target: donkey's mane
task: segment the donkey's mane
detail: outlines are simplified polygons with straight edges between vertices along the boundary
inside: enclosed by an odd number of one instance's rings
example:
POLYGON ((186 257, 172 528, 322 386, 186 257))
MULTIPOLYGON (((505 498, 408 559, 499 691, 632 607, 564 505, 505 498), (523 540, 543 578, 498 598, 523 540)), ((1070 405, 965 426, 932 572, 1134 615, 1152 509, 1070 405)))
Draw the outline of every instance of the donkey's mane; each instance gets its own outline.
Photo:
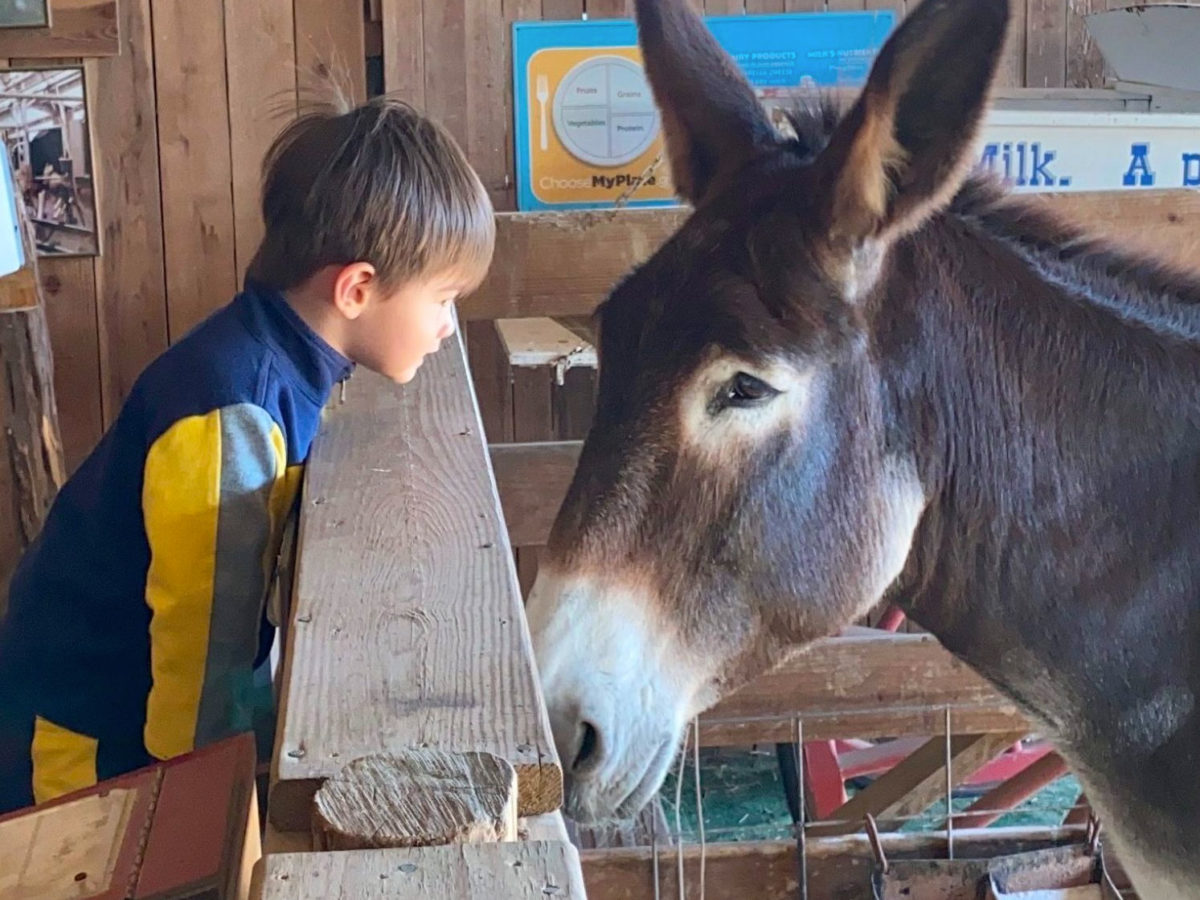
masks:
MULTIPOLYGON (((1007 191, 996 178, 974 174, 961 188, 946 213, 972 224, 983 234, 1008 245, 1049 277, 1123 318, 1133 318, 1152 329, 1200 343, 1200 274, 1124 251, 1108 239, 1089 234, 1085 229, 1024 198, 1007 191), (1121 297, 1115 307, 1106 297, 1121 297), (1133 303, 1141 314, 1131 315, 1133 303)), ((818 92, 797 98, 785 115, 792 134, 784 143, 787 150, 802 161, 810 161, 827 146, 845 110, 844 100, 829 92, 818 92)))

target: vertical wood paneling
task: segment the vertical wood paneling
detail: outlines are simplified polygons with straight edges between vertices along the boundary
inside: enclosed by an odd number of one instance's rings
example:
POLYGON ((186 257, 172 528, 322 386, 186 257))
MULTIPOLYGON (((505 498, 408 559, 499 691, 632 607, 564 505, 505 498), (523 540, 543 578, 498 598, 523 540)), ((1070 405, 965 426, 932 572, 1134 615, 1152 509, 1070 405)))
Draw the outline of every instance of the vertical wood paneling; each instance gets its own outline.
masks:
POLYGON ((1066 83, 1068 87, 1099 88, 1104 86, 1104 60, 1088 31, 1085 19, 1087 15, 1104 11, 1106 7, 1106 0, 1069 0, 1067 25, 1066 70, 1066 83))
POLYGON ((997 85, 1004 87, 1019 87, 1025 85, 1026 73, 1027 25, 1027 9, 1024 0, 1018 0, 1011 6, 1011 18, 1004 51, 997 76, 997 85))
POLYGON ((166 347, 167 338, 163 235, 149 0, 122 0, 119 6, 122 54, 97 61, 92 114, 98 210, 101 218, 103 255, 96 261, 96 278, 104 423, 110 424, 134 381, 146 364, 166 347))
POLYGON ((1028 0, 1026 31, 1026 70, 1025 85, 1031 87, 1064 87, 1066 79, 1067 0, 1028 0))
POLYGON ((230 153, 234 218, 235 270, 239 283, 262 238, 263 228, 260 209, 261 165, 263 157, 279 130, 295 115, 297 94, 296 55, 292 0, 224 0, 226 61, 229 101, 230 153))
POLYGON ((425 111, 448 129, 464 148, 467 144, 467 72, 465 59, 466 35, 465 19, 468 0, 443 0, 425 4, 422 26, 425 49, 425 111))
POLYGON ((218 306, 225 304, 236 289, 233 201, 228 93, 225 62, 225 39, 222 0, 156 0, 153 4, 160 163, 163 189, 163 235, 168 252, 166 262, 169 339, 177 339, 218 306))
POLYGON ((479 174, 497 209, 512 210, 515 206, 511 151, 512 115, 510 22, 517 17, 536 18, 538 4, 529 0, 470 0, 465 5, 464 16, 465 64, 467 107, 467 139, 465 147, 471 163, 479 174))
MULTIPOLYGON (((100 358, 94 257, 45 257, 38 260, 47 328, 51 344, 60 432, 67 471, 73 471, 98 441, 103 431, 100 358)), ((11 68, 83 64, 85 71, 85 91, 88 110, 95 109, 96 64, 94 60, 15 58, 8 61, 11 68)), ((88 119, 88 142, 93 145, 92 130, 93 122, 88 119)), ((94 174, 95 161, 94 154, 88 165, 94 174)))
POLYGON ((384 81, 385 91, 396 94, 418 108, 425 109, 425 91, 423 9, 422 0, 381 0, 382 6, 384 81))
POLYGON ((95 265, 92 258, 48 259, 38 260, 54 363, 54 380, 65 461, 69 472, 73 471, 97 443, 103 431, 99 338, 98 334, 95 265))
POLYGON ((583 13, 584 5, 583 0, 542 0, 542 18, 546 20, 571 20, 580 18, 583 13))
POLYGON ((739 15, 746 13, 746 5, 745 0, 704 0, 704 9, 705 15, 739 15))
POLYGON ((294 7, 296 52, 302 103, 308 97, 326 98, 334 87, 348 94, 352 102, 361 103, 366 99, 365 34, 362 0, 295 0, 294 7))
POLYGON ((631 17, 633 13, 633 0, 584 0, 585 10, 589 19, 604 18, 614 18, 631 17))
POLYGON ((781 13, 785 11, 785 0, 745 0, 745 9, 748 14, 758 14, 781 13))

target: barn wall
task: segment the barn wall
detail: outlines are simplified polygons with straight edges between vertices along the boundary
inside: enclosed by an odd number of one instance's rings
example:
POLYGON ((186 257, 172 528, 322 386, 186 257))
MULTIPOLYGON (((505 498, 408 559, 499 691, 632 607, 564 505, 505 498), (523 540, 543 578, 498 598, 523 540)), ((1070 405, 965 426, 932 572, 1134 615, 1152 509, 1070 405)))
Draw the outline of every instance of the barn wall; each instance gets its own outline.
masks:
MULTIPOLYGON (((60 417, 68 463, 74 468, 92 448, 147 362, 233 293, 261 232, 256 202, 260 159, 272 137, 297 107, 297 90, 320 90, 332 80, 348 85, 354 97, 367 95, 365 55, 381 52, 386 81, 447 125, 468 151, 499 209, 513 209, 509 25, 516 19, 626 16, 629 0, 119 0, 121 55, 86 61, 102 250, 100 258, 43 259, 42 272, 54 352, 60 417)), ((1102 82, 1098 59, 1086 40, 1081 15, 1103 6, 1107 0, 1028 0, 1018 13, 1003 78, 1009 86, 1097 86, 1102 82)), ((467 333, 486 423, 500 429, 501 366, 491 323, 471 323, 467 333)), ((709 0, 704 11, 718 14, 891 7, 905 13, 904 0, 709 0)), ((9 516, 0 515, 0 575, 9 572, 19 550, 9 516)))

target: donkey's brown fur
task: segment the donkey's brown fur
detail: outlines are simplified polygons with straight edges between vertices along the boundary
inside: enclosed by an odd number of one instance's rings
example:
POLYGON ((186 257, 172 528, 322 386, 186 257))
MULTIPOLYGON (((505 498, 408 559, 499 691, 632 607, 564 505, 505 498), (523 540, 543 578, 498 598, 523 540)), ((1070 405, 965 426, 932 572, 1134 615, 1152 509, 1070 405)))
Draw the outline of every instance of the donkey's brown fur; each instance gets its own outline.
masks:
POLYGON ((597 413, 528 610, 558 747, 570 768, 568 811, 583 819, 630 814, 656 791, 687 719, 797 645, 837 631, 883 598, 893 599, 1040 722, 1078 771, 1144 897, 1182 898, 1200 866, 1200 719, 1194 703, 1200 682, 1200 414, 1200 280, 1124 254, 966 174, 1008 18, 1005 0, 925 0, 886 44, 859 99, 844 117, 822 104, 795 114, 791 141, 774 135, 743 79, 682 0, 640 0, 637 11, 647 69, 661 107, 676 184, 697 210, 671 240, 613 291, 598 313, 601 363, 597 413))

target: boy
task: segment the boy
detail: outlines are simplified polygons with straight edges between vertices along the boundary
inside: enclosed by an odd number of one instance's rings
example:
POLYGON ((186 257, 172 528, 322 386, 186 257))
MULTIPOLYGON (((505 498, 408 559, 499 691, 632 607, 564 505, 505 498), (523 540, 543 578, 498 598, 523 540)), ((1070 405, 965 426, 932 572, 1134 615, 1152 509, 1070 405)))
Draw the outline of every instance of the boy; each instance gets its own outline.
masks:
POLYGON ((266 231, 240 294, 154 361, 140 377, 111 429, 57 497, 39 537, 27 550, 11 582, 9 614, 0 625, 0 813, 38 803, 252 728, 252 673, 266 656, 275 632, 265 613, 286 521, 294 515, 299 475, 330 392, 358 363, 403 384, 454 330, 453 301, 479 284, 490 262, 494 239, 492 209, 484 188, 449 134, 402 103, 380 97, 354 110, 310 113, 284 129, 265 159, 262 208, 266 231))

